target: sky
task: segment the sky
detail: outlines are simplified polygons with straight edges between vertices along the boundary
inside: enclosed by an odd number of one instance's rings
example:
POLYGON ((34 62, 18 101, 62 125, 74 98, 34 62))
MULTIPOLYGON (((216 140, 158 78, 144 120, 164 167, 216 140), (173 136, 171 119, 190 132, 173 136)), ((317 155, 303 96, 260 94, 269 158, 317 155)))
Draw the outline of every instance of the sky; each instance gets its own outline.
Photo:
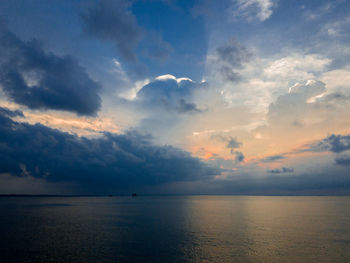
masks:
POLYGON ((225 0, 221 1, 199 0, 89 0, 85 1, 47 0, 2 0, 0 7, 0 194, 127 194, 134 192, 145 194, 240 194, 263 195, 341 195, 350 193, 350 2, 345 0, 326 1, 320 0, 297 1, 277 0, 225 0))

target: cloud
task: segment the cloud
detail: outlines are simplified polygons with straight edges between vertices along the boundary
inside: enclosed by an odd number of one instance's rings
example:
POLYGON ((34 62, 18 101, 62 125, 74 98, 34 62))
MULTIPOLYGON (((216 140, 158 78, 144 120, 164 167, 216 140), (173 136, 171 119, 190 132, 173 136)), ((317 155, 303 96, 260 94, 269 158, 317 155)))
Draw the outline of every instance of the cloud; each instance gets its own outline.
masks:
POLYGON ((332 90, 349 90, 350 84, 350 70, 347 68, 344 69, 339 69, 328 71, 322 75, 322 81, 326 83, 328 89, 332 90))
POLYGON ((205 114, 209 111, 205 101, 200 98, 201 92, 207 89, 207 83, 193 81, 186 77, 178 78, 169 74, 156 77, 144 84, 136 93, 136 97, 125 100, 122 104, 124 108, 129 108, 131 111, 136 113, 138 119, 132 127, 144 133, 150 133, 154 136, 158 143, 169 143, 183 147, 184 137, 188 135, 188 123, 194 121, 195 118, 205 114))
POLYGON ((24 117, 24 115, 22 111, 18 110, 13 111, 8 109, 9 108, 0 107, 0 115, 1 115, 12 118, 15 117, 24 117))
POLYGON ((235 152, 231 153, 235 155, 235 158, 237 162, 242 162, 243 161, 245 157, 242 152, 236 151, 235 152))
POLYGON ((156 78, 151 82, 141 88, 138 92, 136 98, 138 103, 140 103, 145 107, 149 109, 165 109, 170 112, 174 111, 178 113, 197 113, 203 110, 198 109, 195 103, 193 103, 193 96, 194 92, 206 86, 206 83, 197 83, 188 78, 177 78, 171 75, 163 75, 156 78))
POLYGON ((105 133, 101 138, 91 138, 81 137, 56 130, 40 124, 33 125, 14 121, 0 112, 0 173, 9 173, 16 176, 30 176, 38 178, 43 178, 50 182, 71 182, 76 183, 86 190, 93 192, 111 191, 125 187, 136 187, 144 185, 153 185, 173 182, 210 179, 221 171, 209 167, 199 159, 193 157, 188 153, 171 146, 159 146, 152 144, 150 136, 141 135, 135 132, 128 132, 124 134, 105 133))
POLYGON ((242 143, 237 140, 238 139, 231 137, 233 136, 225 136, 220 134, 216 134, 211 136, 211 139, 220 141, 226 143, 226 148, 230 149, 230 153, 235 156, 236 163, 237 162, 242 162, 244 159, 245 158, 242 152, 236 150, 241 147, 242 143))
POLYGON ((230 42, 223 46, 217 48, 217 52, 219 57, 221 60, 226 62, 234 68, 239 68, 243 67, 243 64, 247 62, 251 56, 251 55, 245 47, 240 45, 239 43, 233 40, 230 41, 230 42))
POLYGON ((334 127, 346 127, 344 119, 346 119, 346 113, 344 110, 350 103, 350 95, 347 89, 333 91, 329 91, 326 87, 325 83, 321 81, 311 80, 297 83, 290 87, 288 93, 282 94, 272 103, 269 106, 267 114, 269 125, 276 129, 282 128, 282 125, 289 126, 295 130, 301 130, 301 128, 312 128, 312 126, 322 123, 325 124, 318 128, 319 131, 324 130, 329 131, 328 127, 332 121, 334 127), (338 117, 342 115, 342 119, 338 117))
POLYGON ((189 113, 194 112, 192 113, 201 112, 201 110, 197 108, 196 104, 192 103, 187 103, 185 99, 181 99, 178 101, 178 105, 177 108, 176 108, 179 113, 189 113))
POLYGON ((320 33, 324 35, 328 35, 329 37, 336 38, 346 37, 350 23, 350 18, 348 17, 344 18, 339 18, 338 20, 334 21, 324 24, 321 28, 320 33))
POLYGON ((37 41, 24 42, 12 33, 3 28, 0 28, 0 85, 9 99, 19 104, 24 105, 32 109, 48 109, 69 111, 74 112, 80 115, 95 115, 100 108, 101 104, 101 100, 98 93, 100 89, 99 85, 89 77, 84 68, 80 66, 76 60, 70 56, 59 57, 51 53, 46 53, 37 41))
POLYGON ((271 155, 273 156, 269 156, 263 159, 262 158, 262 162, 273 162, 279 160, 287 158, 283 155, 271 155))
POLYGON ((115 1, 101 0, 80 15, 83 23, 84 32, 88 35, 107 41, 110 41, 114 43, 118 51, 123 58, 131 61, 135 60, 134 50, 141 39, 142 34, 141 29, 137 24, 135 16, 131 13, 130 8, 131 2, 127 0, 119 0, 115 1))
POLYGON ((320 102, 327 103, 328 105, 342 103, 348 103, 350 100, 350 95, 345 94, 338 92, 334 92, 336 93, 331 93, 324 96, 320 99, 320 102))
POLYGON ((331 134, 322 140, 315 143, 310 144, 305 151, 313 151, 317 152, 330 151, 335 153, 339 153, 345 151, 350 150, 350 135, 341 135, 331 134))
POLYGON ((293 170, 295 169, 291 168, 281 167, 283 168, 278 168, 270 170, 268 170, 268 173, 278 174, 283 173, 291 173, 295 171, 293 170))
POLYGON ((300 127, 295 123, 300 124, 303 117, 307 116, 307 113, 315 109, 315 105, 311 103, 306 103, 311 99, 325 92, 326 91, 325 84, 320 81, 309 80, 305 83, 298 83, 291 87, 288 93, 283 95, 279 96, 276 101, 270 104, 268 113, 268 117, 270 124, 279 124, 287 122, 296 127, 300 127))
POLYGON ((226 81, 235 82, 241 80, 241 76, 238 71, 239 69, 243 69, 245 65, 250 59, 252 55, 247 49, 247 48, 241 45, 235 40, 232 40, 226 44, 222 46, 217 48, 216 51, 217 56, 211 57, 211 62, 215 69, 225 82, 226 81))
POLYGON ((349 193, 350 189, 350 176, 348 166, 342 165, 334 165, 333 153, 327 153, 325 154, 313 154, 289 155, 287 159, 282 161, 283 165, 277 166, 272 166, 262 163, 257 160, 252 162, 248 161, 244 164, 230 170, 223 171, 223 173, 213 184, 221 185, 215 188, 220 189, 221 193, 250 194, 292 194, 297 195, 304 194, 334 194, 349 193))
MULTIPOLYGON (((342 134, 347 129, 349 118, 345 109, 350 105, 349 94, 337 92, 333 93, 328 91, 324 83, 320 81, 309 80, 302 83, 298 83, 292 86, 287 93, 281 95, 269 106, 267 115, 267 123, 255 129, 255 132, 264 139, 267 145, 266 152, 275 152, 278 147, 279 153, 296 153, 311 152, 338 151, 341 149, 335 146, 336 141, 334 135, 325 140, 326 135, 330 133, 330 128, 336 135, 337 131, 342 134)), ((269 161, 266 158, 263 162, 269 161)))
POLYGON ((331 62, 331 60, 320 55, 316 54, 305 54, 295 53, 270 62, 269 64, 264 70, 264 74, 266 78, 273 79, 278 79, 279 81, 288 80, 298 81, 302 81, 315 78, 315 75, 319 73, 324 71, 331 62))
POLYGON ((233 3, 232 12, 235 17, 243 17, 247 19, 249 21, 256 19, 260 20, 261 22, 267 20, 273 13, 272 9, 275 5, 275 3, 271 0, 232 0, 233 3))
POLYGON ((234 138, 230 137, 228 141, 227 148, 228 148, 232 151, 231 152, 235 150, 237 148, 238 148, 243 144, 239 142, 234 138))
POLYGON ((331 60, 315 54, 291 53, 287 56, 283 56, 276 59, 266 58, 262 58, 257 55, 259 51, 250 52, 255 48, 250 48, 246 51, 252 55, 248 55, 247 60, 242 60, 241 67, 237 68, 232 68, 232 66, 221 61, 215 56, 209 56, 208 59, 207 79, 220 90, 225 101, 231 105, 247 105, 252 111, 257 112, 265 113, 269 105, 273 101, 279 96, 285 93, 284 87, 289 87, 297 83, 306 84, 307 80, 317 79, 331 62, 331 60), (223 74, 222 72, 234 72, 232 76, 223 74), (225 67, 232 69, 228 71, 225 67))
POLYGON ((323 82, 319 81, 312 80, 308 80, 305 84, 298 83, 289 88, 289 94, 296 94, 302 97, 307 99, 321 94, 326 91, 325 85, 323 82))
POLYGON ((335 158, 335 162, 337 165, 350 166, 350 156, 345 155, 343 156, 342 156, 335 158))

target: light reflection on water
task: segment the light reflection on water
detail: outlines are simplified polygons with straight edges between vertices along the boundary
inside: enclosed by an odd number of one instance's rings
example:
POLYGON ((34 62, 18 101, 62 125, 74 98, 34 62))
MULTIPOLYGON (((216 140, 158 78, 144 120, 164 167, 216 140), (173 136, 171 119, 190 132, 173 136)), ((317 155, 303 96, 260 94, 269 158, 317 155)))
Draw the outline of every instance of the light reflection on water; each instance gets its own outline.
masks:
POLYGON ((0 198, 0 262, 164 262, 350 262, 350 197, 281 197, 235 196, 183 196, 177 197, 56 197, 0 198))

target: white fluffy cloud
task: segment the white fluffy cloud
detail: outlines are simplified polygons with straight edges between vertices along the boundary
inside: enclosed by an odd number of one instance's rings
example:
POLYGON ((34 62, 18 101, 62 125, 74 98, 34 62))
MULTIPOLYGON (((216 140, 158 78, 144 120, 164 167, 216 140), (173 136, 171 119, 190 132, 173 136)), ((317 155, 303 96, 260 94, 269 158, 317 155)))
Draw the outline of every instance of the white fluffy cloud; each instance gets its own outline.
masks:
POLYGON ((318 55, 312 54, 305 55, 301 54, 293 54, 273 61, 265 68, 264 72, 266 77, 271 78, 289 79, 293 79, 298 81, 307 79, 315 77, 315 73, 318 73, 324 70, 325 68, 331 61, 330 59, 322 57, 318 55))
POLYGON ((281 54, 279 57, 271 58, 260 58, 256 55, 239 67, 234 68, 235 75, 239 76, 236 82, 228 81, 218 68, 218 61, 212 59, 213 55, 208 56, 207 65, 207 74, 206 78, 218 91, 223 99, 228 105, 235 106, 241 105, 249 107, 254 112, 267 112, 268 105, 272 102, 279 96, 287 92, 289 88, 297 83, 304 82, 310 79, 319 79, 330 64, 331 60, 318 54, 304 54, 296 52, 285 56, 281 54))
POLYGON ((347 89, 347 91, 350 87, 350 71, 349 67, 344 69, 339 69, 326 72, 322 77, 322 81, 326 83, 329 90, 335 91, 336 90, 343 89, 347 89))

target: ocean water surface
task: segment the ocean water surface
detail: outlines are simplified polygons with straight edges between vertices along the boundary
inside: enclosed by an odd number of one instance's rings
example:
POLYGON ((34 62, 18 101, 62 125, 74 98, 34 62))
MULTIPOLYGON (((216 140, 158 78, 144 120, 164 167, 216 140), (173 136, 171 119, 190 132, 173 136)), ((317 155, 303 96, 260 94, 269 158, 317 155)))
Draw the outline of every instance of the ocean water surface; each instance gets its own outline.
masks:
POLYGON ((350 197, 280 197, 252 196, 156 196, 118 197, 0 197, 0 262, 179 262, 335 262, 350 262, 350 197))

